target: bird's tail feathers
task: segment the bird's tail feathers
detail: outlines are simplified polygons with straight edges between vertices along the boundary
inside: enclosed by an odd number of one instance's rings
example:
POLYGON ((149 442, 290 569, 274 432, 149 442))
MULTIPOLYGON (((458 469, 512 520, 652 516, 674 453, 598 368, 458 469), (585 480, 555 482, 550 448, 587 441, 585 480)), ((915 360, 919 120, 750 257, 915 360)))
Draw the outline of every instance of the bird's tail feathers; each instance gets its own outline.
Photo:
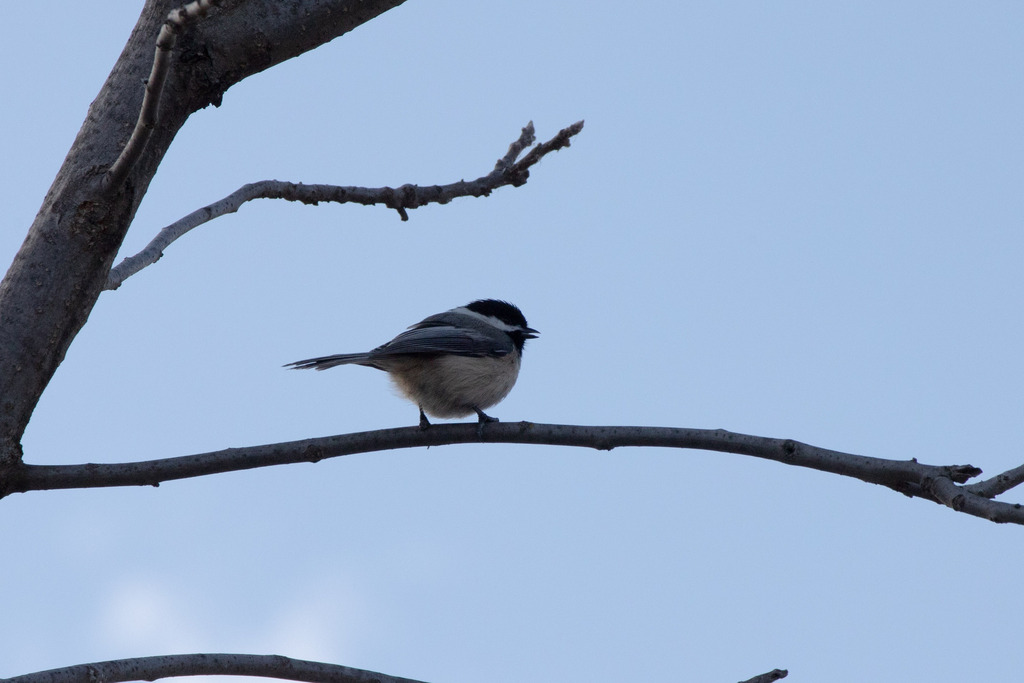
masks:
POLYGON ((293 369, 308 369, 325 370, 339 365, 350 364, 354 364, 369 365, 370 353, 339 354, 309 359, 289 363, 284 366, 293 369))

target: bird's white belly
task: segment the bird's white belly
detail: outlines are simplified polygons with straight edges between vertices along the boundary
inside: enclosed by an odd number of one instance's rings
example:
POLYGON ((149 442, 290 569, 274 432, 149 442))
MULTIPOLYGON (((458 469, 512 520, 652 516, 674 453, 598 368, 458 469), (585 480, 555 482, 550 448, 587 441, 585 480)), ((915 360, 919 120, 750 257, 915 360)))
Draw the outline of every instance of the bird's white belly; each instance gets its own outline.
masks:
POLYGON ((399 391, 422 408, 427 413, 438 418, 456 418, 471 415, 477 410, 484 410, 496 404, 508 395, 517 380, 520 362, 518 354, 511 353, 502 357, 440 356, 425 363, 418 361, 400 368, 396 367, 389 368, 389 374, 399 391))

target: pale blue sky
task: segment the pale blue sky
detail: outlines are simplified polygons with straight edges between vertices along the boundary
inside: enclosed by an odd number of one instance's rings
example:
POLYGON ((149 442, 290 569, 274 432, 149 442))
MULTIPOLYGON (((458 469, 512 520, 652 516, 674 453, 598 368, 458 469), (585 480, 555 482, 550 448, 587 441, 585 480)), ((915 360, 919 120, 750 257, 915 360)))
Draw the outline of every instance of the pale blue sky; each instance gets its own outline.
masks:
MULTIPOLYGON (((587 126, 570 149, 544 159, 525 187, 415 211, 407 224, 387 209, 256 202, 183 238, 155 265, 103 296, 42 400, 24 440, 32 463, 135 460, 415 423, 417 409, 395 395, 382 374, 352 366, 323 373, 288 372, 280 365, 303 357, 371 348, 428 314, 486 296, 514 300, 543 335, 528 346, 518 387, 491 413, 505 420, 723 428, 882 457, 977 465, 991 475, 1024 462, 1024 307, 1024 144, 1021 137, 1024 4, 1007 2, 715 3, 409 2, 321 49, 239 84, 183 128, 143 203, 124 249, 134 254, 165 224, 261 178, 364 185, 449 182, 484 174, 531 118, 543 140, 582 117, 587 126)), ((651 680, 733 681, 784 666, 794 681, 1016 680, 1024 669, 1017 624, 1024 610, 1022 533, 852 480, 732 455, 647 449, 603 453, 546 447, 477 445, 375 454, 165 484, 159 488, 31 493, 0 500, 3 600, 0 621, 0 676, 117 657, 197 651, 278 652, 442 683, 651 680)), ((12 258, 79 126, 136 20, 139 3, 18 3, 6 8, 0 70, 5 264, 12 258)))

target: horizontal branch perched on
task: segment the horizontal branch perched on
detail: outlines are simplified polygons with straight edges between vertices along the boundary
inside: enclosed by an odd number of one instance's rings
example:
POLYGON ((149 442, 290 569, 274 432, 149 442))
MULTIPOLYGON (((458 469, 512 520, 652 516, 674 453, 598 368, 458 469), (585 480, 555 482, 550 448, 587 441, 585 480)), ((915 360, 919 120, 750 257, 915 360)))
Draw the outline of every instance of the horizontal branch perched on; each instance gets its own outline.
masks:
MULTIPOLYGON (((934 466, 919 463, 916 459, 900 461, 851 454, 807 445, 796 441, 740 434, 723 430, 653 427, 560 425, 519 422, 487 424, 483 429, 475 423, 434 425, 425 430, 415 427, 398 428, 348 434, 267 445, 229 449, 194 455, 127 463, 44 466, 23 464, 9 470, 0 483, 0 495, 37 490, 145 485, 155 486, 165 481, 299 462, 316 462, 331 457, 393 449, 480 442, 561 445, 608 450, 625 446, 695 449, 741 454, 860 479, 865 482, 883 485, 911 497, 918 497, 941 503, 957 511, 1002 523, 1024 524, 1024 508, 1020 505, 995 501, 976 492, 987 490, 988 482, 976 484, 977 489, 962 485, 982 472, 971 465, 934 466)), ((1004 474, 992 479, 1002 481, 1004 474)))
POLYGON ((245 185, 223 199, 195 211, 160 230, 156 237, 138 254, 128 257, 110 271, 104 290, 117 289, 127 278, 160 259, 166 247, 191 230, 218 217, 235 212, 246 202, 256 199, 283 199, 316 205, 321 202, 354 203, 365 205, 381 204, 398 212, 403 221, 408 220, 407 210, 433 203, 446 204, 456 198, 489 196, 492 191, 503 186, 520 187, 529 179, 529 169, 549 153, 570 146, 571 138, 582 130, 584 122, 579 121, 561 130, 549 141, 535 145, 535 131, 532 120, 523 128, 520 137, 510 145, 507 153, 497 161, 492 172, 471 181, 463 180, 445 185, 420 186, 408 184, 396 188, 386 187, 375 188, 297 183, 273 180, 265 180, 245 185), (526 155, 519 158, 528 147, 526 155))

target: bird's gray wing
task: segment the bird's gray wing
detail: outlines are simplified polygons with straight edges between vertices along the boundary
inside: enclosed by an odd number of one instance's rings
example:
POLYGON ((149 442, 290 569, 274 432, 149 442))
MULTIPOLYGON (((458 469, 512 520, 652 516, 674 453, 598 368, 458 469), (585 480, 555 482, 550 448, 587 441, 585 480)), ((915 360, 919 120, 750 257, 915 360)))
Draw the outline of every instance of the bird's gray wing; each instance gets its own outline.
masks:
POLYGON ((484 356, 500 357, 512 352, 513 347, 510 339, 496 338, 481 331, 424 321, 370 352, 370 359, 401 355, 417 355, 448 354, 479 357, 484 356))

